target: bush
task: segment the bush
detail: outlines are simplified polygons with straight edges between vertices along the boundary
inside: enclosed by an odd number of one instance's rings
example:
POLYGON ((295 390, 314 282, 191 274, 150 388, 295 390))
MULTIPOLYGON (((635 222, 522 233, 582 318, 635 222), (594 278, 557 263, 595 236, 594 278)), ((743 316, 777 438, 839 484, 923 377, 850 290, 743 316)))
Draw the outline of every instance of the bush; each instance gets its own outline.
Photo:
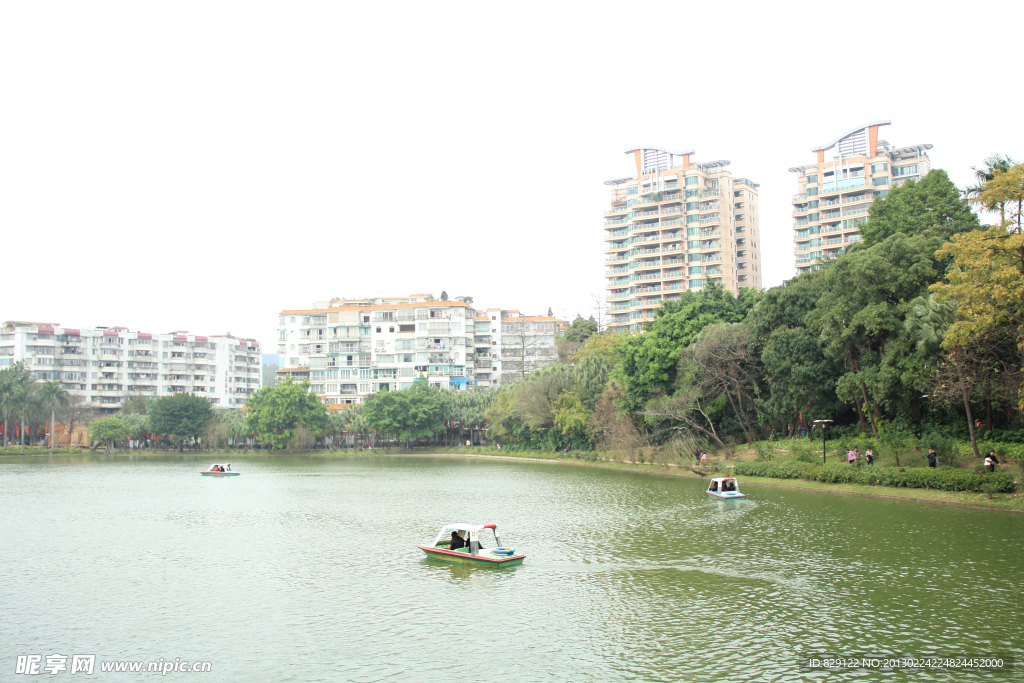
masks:
POLYGON ((1013 492, 1015 488, 1014 478, 1010 474, 998 473, 981 473, 949 468, 857 468, 842 464, 814 465, 793 462, 787 463, 742 462, 736 464, 733 474, 784 479, 803 479, 828 483, 852 483, 893 487, 920 488, 948 491, 966 491, 977 492, 990 490, 1000 492, 1013 492))
POLYGON ((773 442, 760 441, 754 444, 754 449, 758 460, 760 461, 769 462, 773 460, 775 450, 773 442))

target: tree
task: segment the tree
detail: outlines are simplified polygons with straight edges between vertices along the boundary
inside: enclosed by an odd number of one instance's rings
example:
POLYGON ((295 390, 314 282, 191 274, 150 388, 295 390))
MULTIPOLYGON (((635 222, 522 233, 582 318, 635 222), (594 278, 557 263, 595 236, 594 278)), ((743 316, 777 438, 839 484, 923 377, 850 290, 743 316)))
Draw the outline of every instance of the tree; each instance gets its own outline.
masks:
POLYGON ((813 311, 805 317, 811 331, 821 339, 825 356, 846 366, 847 372, 838 379, 836 385, 838 398, 855 406, 858 412, 861 429, 865 431, 865 416, 876 436, 883 407, 911 402, 909 391, 916 391, 918 387, 905 385, 904 379, 918 361, 903 323, 910 303, 939 278, 940 266, 935 260, 933 251, 940 243, 940 237, 896 233, 869 247, 853 251, 829 265, 823 280, 824 290, 813 311))
POLYGON ((954 234, 978 229, 980 225, 978 218, 961 200, 960 193, 944 171, 935 168, 918 181, 910 181, 895 187, 884 197, 874 201, 871 206, 867 223, 861 227, 865 247, 873 246, 896 234, 929 236, 947 240, 954 234))
POLYGON ((553 312, 551 307, 549 307, 547 312, 547 316, 549 317, 553 317, 553 312))
POLYGON ((556 360, 558 355, 557 340, 553 346, 550 342, 558 338, 552 334, 546 334, 539 326, 552 323, 505 316, 501 322, 502 330, 502 381, 512 383, 521 381, 538 368, 556 360))
MULTIPOLYGON (((1016 340, 1019 367, 1024 364, 1024 228, 1021 224, 1021 204, 1024 192, 1018 189, 1024 182, 1024 166, 1018 165, 1006 173, 995 171, 993 180, 986 184, 981 196, 985 206, 993 206, 1004 199, 1010 207, 1011 218, 992 228, 955 235, 937 251, 936 258, 952 258, 954 267, 946 271, 946 281, 933 284, 931 289, 940 301, 956 301, 957 314, 942 340, 945 349, 957 347, 970 350, 974 342, 1002 330, 1016 340), (1017 204, 1015 223, 1012 204, 1015 200, 1017 204)), ((1019 406, 1024 409, 1024 384, 1019 389, 1019 406)))
POLYGON ((1022 218, 1024 218, 1024 177, 1024 164, 1018 164, 1007 170, 995 170, 992 179, 986 183, 977 202, 989 210, 1000 210, 1000 225, 1018 234, 1022 234, 1022 218), (1007 219, 1007 210, 1011 211, 1007 219))
POLYGON ((454 298, 457 299, 455 300, 466 302, 464 303, 471 305, 475 299, 471 296, 458 296, 454 298))
MULTIPOLYGON (((986 184, 993 179, 996 171, 1008 171, 1017 164, 1012 158, 1007 155, 994 154, 984 160, 984 167, 980 169, 972 166, 978 184, 964 189, 964 196, 971 204, 981 204, 980 200, 986 184)), ((1001 223, 1005 222, 1004 207, 1000 205, 1001 223)))
POLYGON ((30 381, 28 382, 23 382, 14 386, 12 396, 13 403, 16 414, 21 415, 20 445, 23 452, 25 438, 26 426, 29 415, 34 413, 38 408, 38 397, 35 384, 30 381))
POLYGON ((111 416, 94 419, 90 425, 90 436, 93 441, 99 441, 104 443, 104 450, 108 453, 113 453, 115 448, 115 442, 129 438, 129 434, 128 429, 123 421, 117 416, 111 416))
POLYGON ((68 436, 68 447, 72 446, 75 428, 79 425, 86 424, 91 418, 93 414, 92 408, 83 396, 75 394, 69 396, 68 402, 65 406, 58 407, 57 412, 58 417, 68 436))
POLYGON ((153 433, 172 438, 179 446, 179 451, 184 442, 200 437, 212 416, 212 405, 208 399, 189 393, 177 393, 156 399, 148 409, 149 427, 153 433))
POLYGON ((377 393, 368 398, 363 405, 367 426, 377 432, 378 436, 390 437, 405 442, 406 448, 410 446, 413 439, 425 438, 444 433, 447 414, 445 398, 441 390, 421 380, 413 383, 412 387, 403 391, 390 391, 377 393))
POLYGON ((19 361, 14 364, 0 371, 0 412, 2 412, 4 423, 4 446, 9 445, 9 421, 11 416, 16 414, 15 388, 32 382, 31 374, 23 361, 19 361))
POLYGON ((447 301, 449 300, 447 292, 443 290, 441 293, 440 298, 441 301, 447 301))
POLYGON ((762 374, 762 369, 753 348, 752 329, 741 323, 724 323, 706 327, 700 334, 694 344, 683 350, 681 372, 689 374, 708 401, 721 396, 726 397, 749 443, 756 441, 755 427, 751 418, 758 381, 762 374))
POLYGON ((685 291, 678 300, 665 301, 655 312, 656 317, 644 334, 630 335, 621 343, 619 361, 612 374, 618 381, 630 411, 639 410, 648 399, 654 395, 671 393, 676 381, 680 350, 694 341, 699 333, 709 325, 725 322, 740 322, 757 301, 761 294, 749 289, 742 289, 738 299, 721 286, 712 285, 699 292, 685 291))
POLYGON ((69 402, 69 396, 67 392, 62 389, 58 381, 51 381, 43 384, 39 389, 39 400, 40 406, 44 411, 48 410, 50 413, 50 427, 49 450, 51 455, 55 437, 56 411, 59 407, 67 406, 69 402))
POLYGON ((578 313, 576 317, 566 330, 564 337, 567 341, 581 343, 585 342, 589 337, 598 332, 597 324, 592 315, 589 320, 583 318, 578 313))
POLYGON ((148 415, 137 413, 124 413, 123 411, 117 415, 122 421, 125 427, 128 439, 141 440, 145 433, 150 430, 149 419, 148 415))
POLYGON ((309 392, 309 383, 294 384, 289 377, 285 381, 274 387, 264 387, 251 396, 247 404, 246 424, 248 433, 257 435, 260 440, 270 443, 274 449, 283 448, 291 442, 296 429, 300 426, 307 428, 317 438, 321 437, 327 424, 327 410, 315 395, 309 392))

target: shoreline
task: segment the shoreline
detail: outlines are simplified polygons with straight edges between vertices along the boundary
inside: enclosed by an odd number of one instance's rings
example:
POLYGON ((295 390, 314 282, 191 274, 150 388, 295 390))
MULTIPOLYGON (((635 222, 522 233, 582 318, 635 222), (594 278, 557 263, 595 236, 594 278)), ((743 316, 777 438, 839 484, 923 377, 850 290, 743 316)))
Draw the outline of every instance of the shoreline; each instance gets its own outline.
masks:
MULTIPOLYGON (((633 463, 606 459, 587 460, 555 454, 549 458, 501 453, 434 451, 428 448, 409 451, 383 449, 367 450, 341 449, 334 451, 249 451, 225 452, 123 451, 112 454, 97 452, 38 454, 0 454, 0 464, 27 464, 48 461, 52 462, 113 461, 134 461, 152 459, 196 460, 221 459, 226 456, 240 460, 291 457, 322 459, 361 457, 470 458, 570 465, 654 475, 706 479, 711 475, 697 474, 678 464, 633 463)), ((981 493, 938 491, 930 489, 879 487, 856 484, 829 484, 796 479, 777 480, 772 478, 743 476, 741 485, 746 486, 816 491, 858 496, 1024 514, 1024 493, 998 494, 991 500, 981 493)))

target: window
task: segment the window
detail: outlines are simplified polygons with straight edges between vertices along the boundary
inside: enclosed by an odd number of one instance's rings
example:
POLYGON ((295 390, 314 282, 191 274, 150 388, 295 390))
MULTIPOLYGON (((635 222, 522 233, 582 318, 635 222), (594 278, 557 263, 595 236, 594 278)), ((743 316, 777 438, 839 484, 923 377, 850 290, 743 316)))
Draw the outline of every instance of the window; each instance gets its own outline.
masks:
POLYGON ((393 326, 390 326, 389 328, 389 332, 394 333, 395 329, 393 326))
POLYGON ((290 318, 290 321, 293 325, 296 321, 296 316, 295 318, 294 316, 290 318))
POLYGON ((377 325, 376 330, 377 333, 381 333, 381 327, 377 325))
POLYGON ((689 189, 691 190, 687 190, 685 195, 687 198, 692 197, 698 196, 699 194, 699 190, 697 189, 689 189))
POLYGON ((888 171, 888 163, 881 163, 879 164, 873 164, 871 167, 871 173, 877 173, 884 172, 888 171))
POLYGON ((818 188, 814 187, 810 187, 812 188, 806 188, 806 194, 810 196, 813 196, 818 194, 818 188))
POLYGON ((808 174, 806 183, 817 183, 818 181, 818 176, 819 175, 815 174, 813 175, 809 175, 808 174))
POLYGON ((699 182, 699 178, 696 176, 688 176, 685 180, 685 185, 697 185, 699 182))
POLYGON ((686 209, 687 211, 692 210, 698 210, 699 208, 699 202, 688 202, 686 205, 686 209))
POLYGON ((907 166, 899 167, 893 167, 893 174, 898 177, 902 176, 911 175, 917 174, 918 168, 916 164, 907 166))
POLYGON ((690 249, 699 249, 700 247, 700 241, 698 240, 687 241, 687 247, 690 249))
POLYGON ((639 188, 637 187, 628 187, 627 190, 627 195, 638 194, 639 188))
POLYGON ((415 332, 415 324, 400 324, 399 327, 399 332, 415 332))
POLYGON ((878 177, 873 179, 873 186, 883 186, 888 185, 890 179, 886 176, 881 176, 883 177, 878 177))

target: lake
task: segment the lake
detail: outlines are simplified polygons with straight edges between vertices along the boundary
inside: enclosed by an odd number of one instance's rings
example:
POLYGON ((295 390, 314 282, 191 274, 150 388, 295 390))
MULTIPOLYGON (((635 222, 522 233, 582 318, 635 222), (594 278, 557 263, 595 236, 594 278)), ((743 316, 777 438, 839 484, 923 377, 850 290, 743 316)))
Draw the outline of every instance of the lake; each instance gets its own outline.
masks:
POLYGON ((806 659, 828 655, 1021 657, 1024 644, 1024 515, 769 487, 744 487, 746 501, 718 501, 706 496, 701 480, 568 465, 465 458, 356 456, 335 458, 257 458, 232 461, 239 478, 200 477, 208 459, 29 461, 0 460, 0 668, 8 675, 21 655, 95 655, 97 680, 145 680, 155 674, 100 673, 100 663, 121 660, 210 661, 207 673, 169 672, 165 678, 212 681, 435 681, 1010 680, 1009 672, 805 669, 806 659), (431 542, 443 523, 497 523, 502 541, 527 555, 523 566, 499 571, 427 560, 415 544, 431 542))

